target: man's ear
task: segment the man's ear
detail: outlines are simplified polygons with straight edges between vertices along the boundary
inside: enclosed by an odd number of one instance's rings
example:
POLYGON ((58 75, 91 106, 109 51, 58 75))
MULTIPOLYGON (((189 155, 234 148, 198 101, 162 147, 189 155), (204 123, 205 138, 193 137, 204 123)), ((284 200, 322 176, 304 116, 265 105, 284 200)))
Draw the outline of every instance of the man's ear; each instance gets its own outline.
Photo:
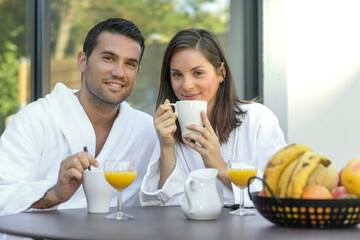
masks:
POLYGON ((87 59, 86 58, 86 54, 82 51, 80 51, 77 55, 77 60, 78 66, 77 66, 80 72, 83 72, 81 73, 85 72, 86 68, 86 63, 87 59))
POLYGON ((137 72, 137 76, 139 74, 141 67, 139 65, 137 72))

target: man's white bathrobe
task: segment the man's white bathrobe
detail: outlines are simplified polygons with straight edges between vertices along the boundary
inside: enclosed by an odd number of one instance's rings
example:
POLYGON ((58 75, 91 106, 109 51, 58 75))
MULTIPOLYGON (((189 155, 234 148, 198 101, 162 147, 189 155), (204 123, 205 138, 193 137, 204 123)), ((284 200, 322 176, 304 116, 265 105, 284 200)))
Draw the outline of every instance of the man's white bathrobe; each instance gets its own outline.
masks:
MULTIPOLYGON (((74 154, 83 151, 83 147, 87 145, 90 154, 95 155, 96 137, 92 125, 78 99, 74 94, 75 90, 68 89, 65 85, 58 83, 52 92, 44 98, 30 104, 21 110, 11 121, 0 139, 0 215, 10 214, 27 210, 33 203, 42 198, 49 189, 56 184, 61 161, 74 154)), ((137 176, 134 182, 122 192, 124 206, 133 204, 137 199, 142 180, 149 162, 159 158, 160 154, 158 140, 151 116, 130 107, 127 103, 123 102, 120 107, 120 112, 114 122, 110 133, 101 151, 96 159, 100 164, 100 168, 106 159, 131 159, 136 160, 137 168, 137 176)), ((66 202, 59 205, 58 209, 86 207, 86 199, 81 185, 74 195, 66 202)), ((111 204, 116 207, 116 197, 115 190, 111 204)), ((93 171, 97 170, 93 167, 93 171)))
MULTIPOLYGON (((242 110, 248 112, 244 118, 242 125, 231 132, 227 143, 221 145, 220 149, 223 159, 227 162, 231 159, 257 159, 258 175, 261 178, 266 164, 273 154, 286 145, 283 133, 279 126, 277 118, 268 108, 261 104, 257 103, 245 104, 241 106, 242 110)), ((184 183, 186 178, 189 173, 197 169, 205 168, 203 161, 200 154, 186 145, 177 143, 175 145, 176 165, 173 171, 165 183, 162 189, 158 189, 160 173, 160 165, 158 159, 150 163, 141 188, 140 199, 142 205, 158 205, 163 206, 178 205, 182 205, 184 197, 184 183)), ((232 184, 232 190, 228 189, 221 181, 217 179, 217 188, 220 199, 224 205, 230 205, 239 201, 239 189, 232 184)), ((262 183, 256 179, 250 187, 252 191, 258 190, 262 190, 262 183)), ((245 206, 253 206, 246 191, 245 195, 245 206)))

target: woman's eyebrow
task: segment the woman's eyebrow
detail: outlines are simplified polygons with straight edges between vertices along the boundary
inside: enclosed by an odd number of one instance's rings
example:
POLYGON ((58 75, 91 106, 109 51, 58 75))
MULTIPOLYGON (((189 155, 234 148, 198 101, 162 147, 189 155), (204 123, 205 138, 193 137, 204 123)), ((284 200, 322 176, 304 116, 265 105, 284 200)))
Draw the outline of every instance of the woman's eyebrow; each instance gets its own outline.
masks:
POLYGON ((202 67, 203 66, 199 66, 192 68, 191 71, 195 70, 202 67))
MULTIPOLYGON (((201 65, 199 66, 197 66, 189 70, 191 70, 192 71, 202 67, 201 65)), ((171 68, 173 69, 170 69, 170 71, 175 71, 180 72, 180 70, 175 69, 171 68)))

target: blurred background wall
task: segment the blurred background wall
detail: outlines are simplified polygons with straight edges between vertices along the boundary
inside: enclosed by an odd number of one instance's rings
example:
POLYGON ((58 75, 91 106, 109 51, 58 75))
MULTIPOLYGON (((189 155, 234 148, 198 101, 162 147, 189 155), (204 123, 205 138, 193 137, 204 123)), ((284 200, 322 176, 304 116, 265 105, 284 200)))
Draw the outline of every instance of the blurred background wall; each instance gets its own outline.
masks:
POLYGON ((339 169, 343 167, 351 158, 360 157, 360 35, 359 27, 360 17, 360 1, 356 0, 269 0, 264 2, 264 103, 270 107, 278 116, 282 127, 285 131, 288 143, 302 142, 307 144, 315 150, 324 154, 334 160, 339 169))

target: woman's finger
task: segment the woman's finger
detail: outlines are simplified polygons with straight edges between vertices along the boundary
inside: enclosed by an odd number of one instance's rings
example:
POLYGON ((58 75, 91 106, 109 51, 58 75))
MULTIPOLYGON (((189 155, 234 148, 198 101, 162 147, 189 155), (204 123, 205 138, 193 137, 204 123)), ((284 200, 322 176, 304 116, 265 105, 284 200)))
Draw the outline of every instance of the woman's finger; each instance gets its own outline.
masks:
MULTIPOLYGON (((184 143, 193 149, 198 152, 202 155, 204 150, 206 150, 201 146, 197 145, 196 143, 189 140, 185 138, 183 138, 184 143)), ((192 138, 191 140, 193 140, 192 138)))
POLYGON ((202 111, 201 114, 202 120, 206 129, 212 134, 215 134, 215 131, 214 131, 208 118, 204 111, 202 111))
MULTIPOLYGON (((208 129, 198 125, 194 124, 189 124, 185 126, 187 127, 187 128, 191 130, 195 131, 201 134, 205 139, 209 139, 211 137, 211 133, 208 129)), ((198 133, 197 136, 199 136, 198 133)), ((193 136, 196 137, 196 135, 193 136)), ((194 138, 193 140, 195 140, 194 138)))

